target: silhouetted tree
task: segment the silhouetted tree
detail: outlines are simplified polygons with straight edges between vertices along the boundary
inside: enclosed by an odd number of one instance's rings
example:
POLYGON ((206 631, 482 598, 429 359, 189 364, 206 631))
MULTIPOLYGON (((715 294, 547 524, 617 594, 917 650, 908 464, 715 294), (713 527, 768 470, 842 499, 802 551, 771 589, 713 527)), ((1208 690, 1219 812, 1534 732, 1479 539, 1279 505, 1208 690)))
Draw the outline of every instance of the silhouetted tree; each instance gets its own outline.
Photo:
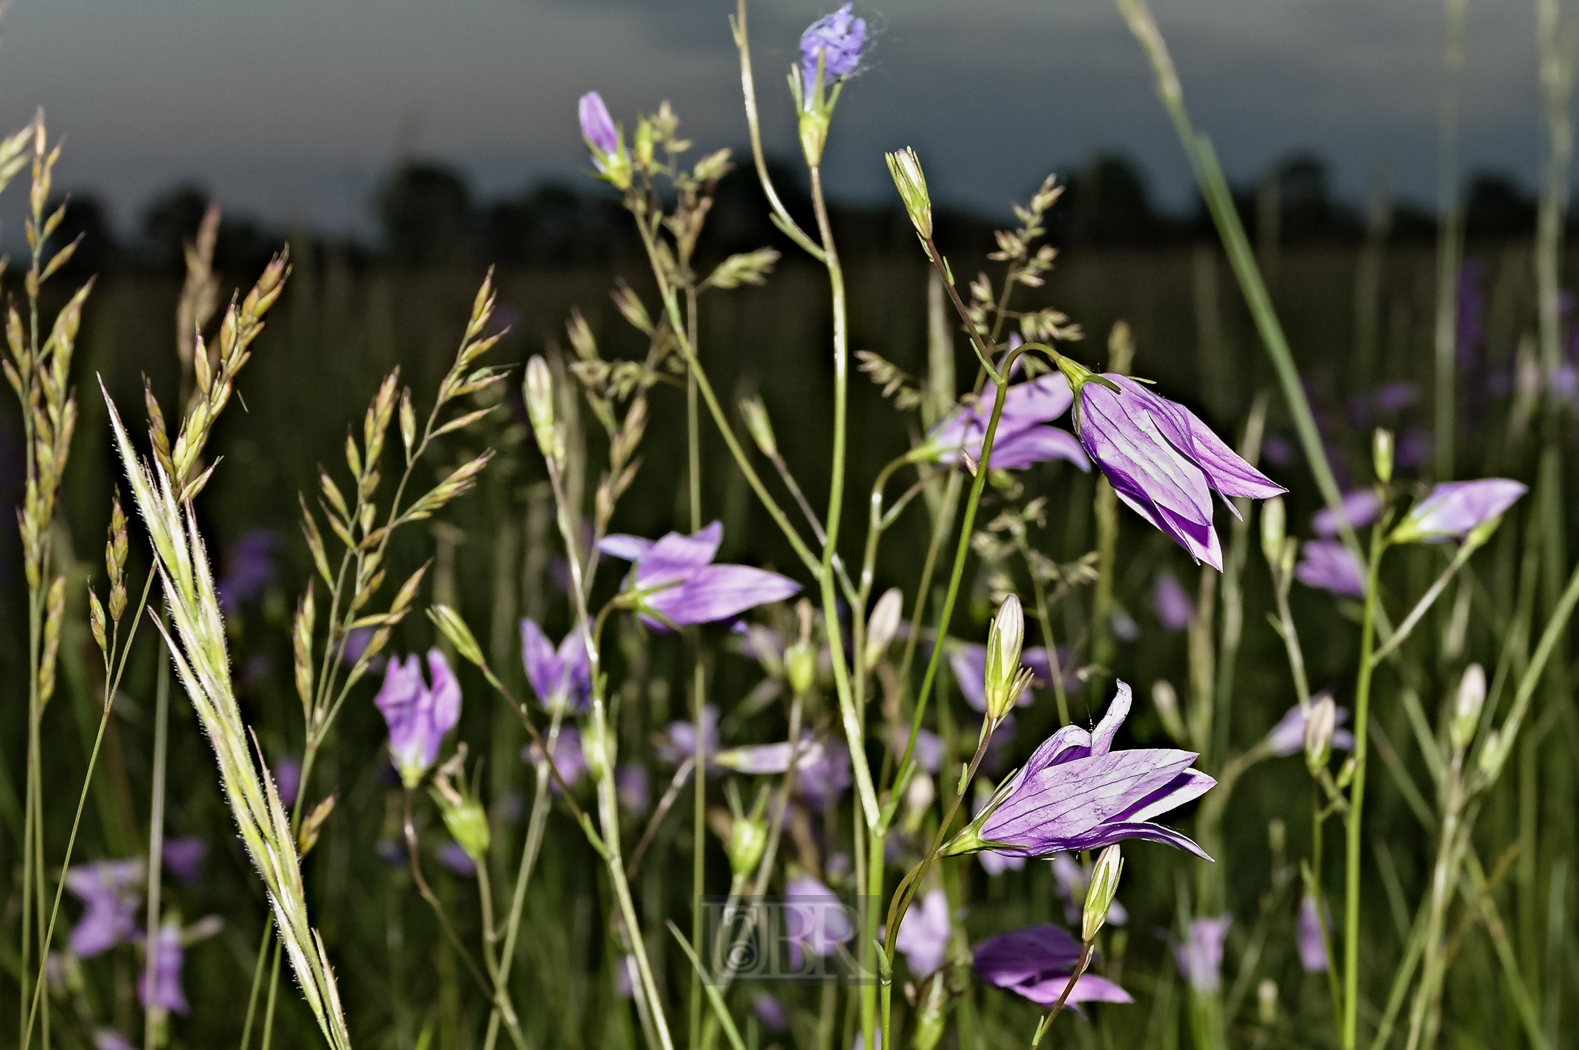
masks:
POLYGON ((45 256, 50 257, 80 236, 81 240, 71 258, 59 270, 61 282, 74 286, 96 274, 104 273, 119 262, 119 248, 114 239, 105 208, 97 198, 87 194, 73 194, 68 197, 51 201, 46 207, 46 213, 53 213, 63 201, 67 207, 60 224, 47 242, 45 256))
POLYGON ((1063 207, 1067 209, 1070 238, 1077 242, 1095 244, 1141 244, 1157 241, 1163 232, 1162 224, 1152 204, 1144 178, 1137 165, 1129 157, 1113 154, 1098 155, 1083 171, 1069 179, 1063 207))
POLYGON ((207 190, 195 184, 183 183, 156 197, 145 209, 142 226, 144 238, 144 262, 154 269, 179 272, 184 266, 183 244, 194 237, 211 199, 207 190))
POLYGON ((403 265, 444 266, 464 262, 470 254, 473 229, 470 191, 462 176, 450 168, 435 162, 413 160, 395 171, 382 189, 379 204, 385 247, 391 260, 403 265))
POLYGON ((1471 239, 1495 239, 1533 235, 1538 205, 1533 195, 1528 193, 1508 174, 1496 172, 1483 172, 1472 177, 1465 203, 1465 236, 1471 239))

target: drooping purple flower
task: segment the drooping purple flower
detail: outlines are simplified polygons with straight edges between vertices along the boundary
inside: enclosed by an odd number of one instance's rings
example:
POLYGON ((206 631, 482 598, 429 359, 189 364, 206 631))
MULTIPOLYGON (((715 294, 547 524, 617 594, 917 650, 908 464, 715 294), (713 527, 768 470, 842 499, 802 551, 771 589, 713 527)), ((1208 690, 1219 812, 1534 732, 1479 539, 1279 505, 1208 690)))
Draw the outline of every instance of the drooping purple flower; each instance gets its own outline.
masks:
MULTIPOLYGON (((976 948, 973 961, 974 970, 986 982, 1013 992, 1041 1006, 1051 1006, 1062 994, 1079 961, 1082 946, 1066 931, 1050 923, 1043 923, 991 937, 976 948)), ((1066 1002, 1071 1007, 1087 1002, 1129 1003, 1133 1000, 1122 988, 1102 977, 1087 972, 1078 979, 1066 1002)))
POLYGON ((476 864, 459 844, 452 840, 440 847, 437 854, 439 862, 447 869, 458 876, 467 877, 475 877, 477 871, 476 864))
MULTIPOLYGON (((567 786, 573 789, 587 769, 579 732, 573 726, 563 726, 551 750, 554 765, 567 786)), ((542 753, 536 744, 529 744, 521 751, 522 761, 535 765, 542 753)), ((550 778, 549 791, 559 794, 560 788, 558 782, 550 778)))
POLYGON ((262 598, 276 575, 273 553, 281 538, 279 531, 271 528, 257 528, 245 532, 227 555, 225 575, 215 585, 222 609, 233 615, 242 605, 254 603, 262 598))
POLYGON ((942 965, 952 927, 951 915, 946 894, 941 888, 934 887, 905 913, 895 943, 896 948, 905 954, 911 974, 918 979, 935 972, 942 965))
POLYGON ((1159 396, 1127 376, 1112 374, 1102 377, 1119 387, 1118 393, 1094 380, 1084 382, 1078 390, 1077 434, 1088 455, 1098 464, 1124 502, 1161 531, 1178 541, 1198 563, 1203 561, 1222 571, 1221 546, 1213 525, 1212 492, 1261 500, 1285 491, 1241 458, 1187 409, 1159 396))
POLYGON ((1363 597, 1366 589, 1364 568, 1349 550, 1341 542, 1330 540, 1312 540, 1301 544, 1301 561, 1295 566, 1295 576, 1302 583, 1312 588, 1323 589, 1342 596, 1363 597))
POLYGON ((1439 483, 1435 486, 1426 498, 1417 503, 1393 533, 1393 542, 1440 542, 1463 538, 1477 527, 1501 515, 1528 490, 1524 484, 1509 479, 1492 478, 1472 481, 1439 483))
POLYGON ((1153 609, 1158 620, 1167 631, 1176 632, 1187 630, 1195 618, 1195 607, 1190 596, 1173 573, 1165 571, 1157 575, 1153 590, 1153 609))
POLYGON ((634 763, 625 763, 617 767, 615 776, 617 796, 620 807, 626 812, 638 816, 645 814, 650 804, 650 784, 648 771, 645 766, 634 763))
MULTIPOLYGON (((1264 743, 1274 756, 1284 757, 1303 752, 1304 746, 1305 714, 1296 703, 1264 737, 1264 743)), ((1345 729, 1337 729, 1332 736, 1331 745, 1334 750, 1351 750, 1354 742, 1352 733, 1345 729)), ((1336 721, 1340 726, 1348 720, 1349 712, 1345 709, 1337 708, 1336 721)))
POLYGON ((825 85, 852 74, 858 66, 866 33, 866 20, 852 16, 852 3, 846 3, 837 10, 817 20, 803 32, 800 41, 802 60, 804 98, 811 100, 816 88, 820 53, 825 85))
MULTIPOLYGON (((695 720, 676 720, 666 727, 655 749, 658 758, 666 763, 678 764, 686 758, 694 758, 697 748, 695 720)), ((702 741, 710 766, 720 749, 718 727, 720 713, 715 705, 705 704, 702 711, 702 741)))
POLYGON ((427 654, 432 683, 431 687, 424 682, 419 658, 414 654, 403 661, 391 658, 383 685, 375 700, 389 727, 391 759, 407 787, 415 786, 436 761, 443 738, 458 723, 461 696, 459 684, 442 652, 435 647, 427 654))
POLYGON ((207 850, 206 841, 199 836, 188 836, 166 840, 163 845, 163 864, 186 885, 193 885, 201 881, 203 865, 207 850))
POLYGON ((656 542, 623 535, 608 536, 598 545, 603 552, 635 563, 635 574, 624 591, 641 595, 637 610, 643 622, 657 630, 730 619, 751 608, 783 600, 800 591, 800 585, 776 573, 745 566, 711 564, 722 538, 722 523, 716 522, 689 537, 672 531, 656 542))
MULTIPOLYGON (((1306 894, 1302 899, 1297 924, 1297 949, 1303 970, 1307 973, 1327 972, 1329 964, 1323 938, 1323 919, 1313 896, 1306 894)), ((1330 929, 1330 915, 1325 923, 1330 929)))
POLYGON ((606 171, 606 157, 615 153, 618 148, 618 134, 609 112, 599 93, 595 91, 582 95, 579 101, 579 117, 582 133, 593 149, 593 160, 599 171, 606 171))
POLYGON ((1358 529, 1370 523, 1376 518, 1382 507, 1382 502, 1374 489, 1359 489, 1344 494, 1340 505, 1342 514, 1335 514, 1331 508, 1324 508, 1312 517, 1312 529, 1317 535, 1329 538, 1337 535, 1341 530, 1341 523, 1346 520, 1351 529, 1358 529))
POLYGON ((770 1030, 776 1032, 789 1031, 790 1021, 789 1013, 778 998, 767 992, 758 992, 752 998, 752 1011, 759 1021, 770 1030))
MULTIPOLYGON (((1067 378, 1060 372, 1008 387, 991 457, 990 469, 1021 469, 1042 461, 1064 458, 1086 472, 1091 465, 1074 435, 1048 424, 1064 414, 1073 402, 1067 378)), ((936 461, 954 465, 967 455, 972 462, 979 463, 996 393, 996 385, 989 381, 974 403, 937 422, 928 436, 927 446, 937 449, 936 461)))
POLYGON ((710 763, 740 773, 752 775, 777 775, 787 771, 793 753, 798 775, 811 768, 818 767, 824 760, 823 745, 806 732, 797 747, 787 741, 771 744, 746 746, 722 750, 713 755, 710 763))
POLYGON ((148 961, 139 984, 139 997, 145 1009, 162 1009, 184 1016, 189 1010, 181 986, 181 973, 183 957, 182 930, 176 922, 163 923, 154 942, 152 958, 148 961))
POLYGON ((1027 764, 997 791, 991 804, 945 848, 945 856, 990 849, 1036 858, 1072 850, 1094 850, 1131 837, 1170 844, 1210 860, 1190 838, 1151 819, 1203 795, 1216 780, 1190 767, 1196 753, 1169 749, 1111 750, 1112 739, 1132 706, 1131 689, 1120 681, 1115 698, 1093 732, 1074 725, 1063 727, 1036 749, 1027 764))
POLYGON ((823 957, 831 955, 856 936, 856 928, 848 909, 827 886, 806 874, 788 880, 785 890, 785 937, 790 942, 792 965, 798 967, 799 950, 823 957))
POLYGON ((523 618, 520 623, 523 662, 527 678, 542 704, 549 709, 563 705, 570 710, 579 711, 585 706, 590 695, 590 670, 583 636, 579 628, 569 632, 556 649, 538 625, 529 618, 523 618))
POLYGON ((287 755, 279 758, 275 764, 274 769, 277 791, 283 805, 290 806, 295 802, 299 788, 302 769, 301 761, 294 756, 287 755))
MULTIPOLYGON (((1073 926, 1081 924, 1090 876, 1090 871, 1082 865, 1069 853, 1059 853, 1050 860, 1059 897, 1063 900, 1066 921, 1073 926)), ((1105 920, 1108 925, 1120 926, 1127 923, 1127 910, 1115 899, 1110 905, 1105 920)))
POLYGON ((1227 932, 1232 923, 1232 916, 1226 913, 1218 917, 1193 919, 1190 923, 1183 942, 1174 945, 1175 957, 1180 971, 1195 992, 1208 994, 1216 992, 1220 986, 1223 950, 1227 932))
POLYGON ((844 742, 835 738, 828 738, 823 742, 821 758, 816 761, 797 765, 795 790, 810 806, 820 811, 831 803, 835 804, 852 782, 852 768, 849 750, 844 742))
POLYGON ((68 944, 72 953, 82 958, 92 957, 132 938, 137 932, 136 914, 141 900, 136 890, 143 877, 142 861, 134 859, 114 861, 102 861, 71 867, 65 874, 65 887, 85 905, 84 913, 71 933, 68 944))

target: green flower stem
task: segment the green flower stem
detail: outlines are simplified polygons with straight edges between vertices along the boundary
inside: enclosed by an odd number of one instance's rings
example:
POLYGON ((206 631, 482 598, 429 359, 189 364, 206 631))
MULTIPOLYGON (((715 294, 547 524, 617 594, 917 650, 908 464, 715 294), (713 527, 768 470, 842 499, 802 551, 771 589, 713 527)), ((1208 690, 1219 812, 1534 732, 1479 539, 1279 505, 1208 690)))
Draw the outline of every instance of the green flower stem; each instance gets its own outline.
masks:
MULTIPOLYGON (((164 839, 163 832, 169 723, 170 661, 162 658, 158 660, 154 732, 154 744, 150 792, 151 802, 147 872, 145 959, 154 960, 160 923, 162 860, 164 839)), ((145 1016, 144 1049, 154 1050, 162 1011, 158 1009, 146 1009, 145 1016)))
POLYGON ((1354 1050, 1357 1045, 1359 988, 1360 865, 1363 845, 1362 832, 1371 685, 1375 666, 1373 657, 1376 615, 1379 598, 1379 569, 1385 543, 1380 527, 1372 529, 1371 549, 1367 570, 1367 586, 1362 625, 1360 664, 1356 687, 1353 758, 1355 762, 1347 821, 1345 884, 1344 1001, 1341 1045, 1344 1050, 1354 1050))
POLYGON ((1083 943, 1079 959, 1062 992, 1050 1011, 1040 1023, 1030 1045, 1033 1049, 1038 1046, 1043 1036, 1053 1020, 1061 1011, 1090 962, 1093 946, 1092 941, 1083 943))
POLYGON ((1448 584, 1477 548, 1469 542, 1461 545, 1450 563, 1392 634, 1377 650, 1372 657, 1373 664, 1377 664, 1405 640, 1444 591, 1448 584))
POLYGON ((1022 558, 1026 564, 1032 583, 1037 615, 1043 638, 1043 643, 1048 655, 1049 667, 1061 727, 1071 725, 1071 719, 1061 663, 1056 647, 1045 584, 1031 562, 1029 546, 1023 534, 1016 539, 1022 558))

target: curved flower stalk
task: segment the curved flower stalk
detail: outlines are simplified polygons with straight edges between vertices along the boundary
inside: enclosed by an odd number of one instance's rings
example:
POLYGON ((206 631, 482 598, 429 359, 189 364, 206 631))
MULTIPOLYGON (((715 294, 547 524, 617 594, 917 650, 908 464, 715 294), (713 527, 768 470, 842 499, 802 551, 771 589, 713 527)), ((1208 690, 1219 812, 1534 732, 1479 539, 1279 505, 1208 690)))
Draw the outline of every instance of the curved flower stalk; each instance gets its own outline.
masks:
POLYGON ((1076 390, 1076 431, 1085 450, 1107 476, 1120 499, 1165 534, 1176 540, 1196 560, 1223 571, 1221 544, 1213 525, 1213 491, 1225 497, 1268 498, 1287 491, 1247 463, 1189 410, 1154 393, 1135 380, 1117 373, 1097 376, 1061 355, 1056 360, 1076 390))
POLYGON ((1065 851, 1097 849, 1132 837, 1170 844, 1211 860, 1192 839, 1151 819, 1201 796, 1217 782, 1191 767, 1196 753, 1169 749, 1110 750, 1113 738, 1131 708, 1131 689, 1119 681, 1117 694, 1094 731, 1066 725, 1039 747, 1025 766, 1000 787, 991 803, 943 849, 945 857, 987 850, 1029 857, 1045 857, 1065 851))
POLYGON ((296 844, 288 816, 262 758, 249 747, 250 732, 243 723, 231 681, 225 637, 214 580, 190 503, 183 509, 162 464, 155 464, 152 474, 135 453, 115 406, 105 393, 119 454, 153 546, 175 636, 159 623, 178 676, 215 752, 222 786, 248 852, 265 882, 280 938, 323 1035, 334 1050, 348 1050, 351 1045, 333 972, 321 941, 309 922, 296 844))

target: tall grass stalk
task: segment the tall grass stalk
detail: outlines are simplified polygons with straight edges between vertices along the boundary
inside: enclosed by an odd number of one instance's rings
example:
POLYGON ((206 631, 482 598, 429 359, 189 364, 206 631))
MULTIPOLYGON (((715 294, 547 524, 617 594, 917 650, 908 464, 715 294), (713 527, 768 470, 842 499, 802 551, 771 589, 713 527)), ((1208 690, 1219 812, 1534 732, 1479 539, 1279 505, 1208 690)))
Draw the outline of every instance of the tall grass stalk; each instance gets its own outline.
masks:
POLYGON ((1464 29, 1467 0, 1445 0, 1446 27, 1439 127, 1437 276, 1434 340, 1435 388, 1435 473, 1439 481, 1454 477, 1456 337, 1458 320, 1458 272, 1463 250, 1463 213, 1460 204, 1458 153, 1459 85, 1464 63, 1464 29))

